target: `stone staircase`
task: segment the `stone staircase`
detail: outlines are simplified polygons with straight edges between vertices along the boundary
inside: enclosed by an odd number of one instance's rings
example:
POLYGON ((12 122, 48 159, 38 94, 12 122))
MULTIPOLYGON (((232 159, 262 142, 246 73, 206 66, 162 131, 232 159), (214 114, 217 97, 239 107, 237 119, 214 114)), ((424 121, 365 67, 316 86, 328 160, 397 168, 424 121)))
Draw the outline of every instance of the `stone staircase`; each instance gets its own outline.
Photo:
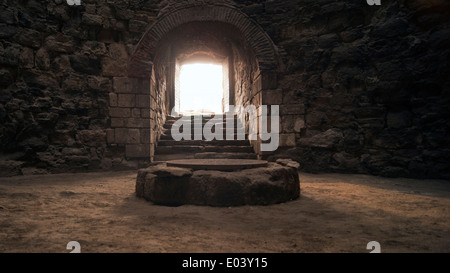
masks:
MULTIPOLYGON (((184 159, 257 159, 257 156, 254 152, 253 148, 249 143, 247 135, 245 135, 245 140, 237 140, 237 131, 238 125, 236 116, 234 116, 234 140, 226 140, 226 123, 231 121, 224 115, 223 122, 223 140, 216 140, 208 141, 203 138, 203 140, 186 140, 176 141, 172 138, 171 131, 172 125, 180 118, 168 116, 166 120, 161 137, 155 152, 154 162, 155 161, 159 162, 164 161, 184 159)), ((191 118, 191 127, 192 139, 194 139, 194 132, 196 124, 194 122, 194 115, 191 118)), ((202 128, 212 117, 202 116, 202 128)))

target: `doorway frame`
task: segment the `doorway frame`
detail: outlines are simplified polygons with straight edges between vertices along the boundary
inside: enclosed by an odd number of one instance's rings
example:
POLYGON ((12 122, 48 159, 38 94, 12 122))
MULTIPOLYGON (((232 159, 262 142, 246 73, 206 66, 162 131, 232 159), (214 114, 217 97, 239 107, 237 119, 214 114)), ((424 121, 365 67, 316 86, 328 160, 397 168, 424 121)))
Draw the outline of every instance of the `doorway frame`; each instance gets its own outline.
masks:
POLYGON ((227 56, 225 57, 207 55, 201 52, 187 57, 183 56, 175 58, 173 65, 168 73, 169 82, 173 84, 172 88, 168 89, 170 101, 170 109, 175 109, 176 113, 180 113, 180 92, 181 88, 180 77, 181 67, 186 64, 193 63, 217 64, 222 66, 222 87, 223 91, 222 100, 222 110, 225 114, 230 109, 229 106, 234 104, 234 86, 232 64, 231 59, 233 58, 227 56))

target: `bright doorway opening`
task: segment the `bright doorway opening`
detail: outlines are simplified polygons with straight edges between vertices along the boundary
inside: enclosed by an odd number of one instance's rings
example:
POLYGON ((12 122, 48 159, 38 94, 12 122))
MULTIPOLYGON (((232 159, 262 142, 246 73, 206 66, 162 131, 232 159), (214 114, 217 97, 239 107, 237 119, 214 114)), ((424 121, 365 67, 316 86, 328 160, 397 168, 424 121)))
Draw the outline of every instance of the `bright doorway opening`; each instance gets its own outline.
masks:
POLYGON ((201 63, 195 63, 191 64, 185 64, 180 67, 180 113, 186 114, 211 113, 223 113, 223 67, 221 64, 201 63))

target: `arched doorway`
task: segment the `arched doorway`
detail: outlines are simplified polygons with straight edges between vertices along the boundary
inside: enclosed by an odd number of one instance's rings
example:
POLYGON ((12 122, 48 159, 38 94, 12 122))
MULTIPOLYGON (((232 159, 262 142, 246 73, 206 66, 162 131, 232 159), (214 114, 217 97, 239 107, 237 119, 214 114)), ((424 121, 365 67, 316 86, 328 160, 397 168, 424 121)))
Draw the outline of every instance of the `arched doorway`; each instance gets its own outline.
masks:
MULTIPOLYGON (((195 61, 221 64, 223 73, 223 86, 222 107, 223 111, 228 111, 229 105, 240 105, 245 107, 251 104, 258 108, 263 102, 263 96, 264 90, 276 89, 277 84, 276 77, 279 66, 276 49, 269 37, 256 23, 236 8, 227 5, 217 4, 207 4, 203 5, 180 5, 178 8, 161 15, 157 21, 145 33, 137 46, 129 64, 129 78, 147 78, 149 82, 150 102, 149 116, 151 141, 150 157, 157 143, 166 116, 170 114, 172 109, 179 107, 180 93, 179 73, 183 64, 195 61)), ((251 141, 255 150, 258 154, 260 141, 251 141)))

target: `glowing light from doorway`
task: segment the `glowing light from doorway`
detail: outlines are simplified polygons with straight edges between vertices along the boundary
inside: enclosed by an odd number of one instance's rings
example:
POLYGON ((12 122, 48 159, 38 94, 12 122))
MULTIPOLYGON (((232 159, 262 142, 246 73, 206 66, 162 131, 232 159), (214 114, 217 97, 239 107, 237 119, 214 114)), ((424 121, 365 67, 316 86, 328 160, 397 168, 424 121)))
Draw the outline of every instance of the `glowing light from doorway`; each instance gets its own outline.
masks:
POLYGON ((222 65, 201 63, 197 63, 193 64, 186 64, 181 67, 180 76, 180 112, 185 113, 191 112, 198 113, 206 112, 222 113, 223 83, 223 78, 222 65))

